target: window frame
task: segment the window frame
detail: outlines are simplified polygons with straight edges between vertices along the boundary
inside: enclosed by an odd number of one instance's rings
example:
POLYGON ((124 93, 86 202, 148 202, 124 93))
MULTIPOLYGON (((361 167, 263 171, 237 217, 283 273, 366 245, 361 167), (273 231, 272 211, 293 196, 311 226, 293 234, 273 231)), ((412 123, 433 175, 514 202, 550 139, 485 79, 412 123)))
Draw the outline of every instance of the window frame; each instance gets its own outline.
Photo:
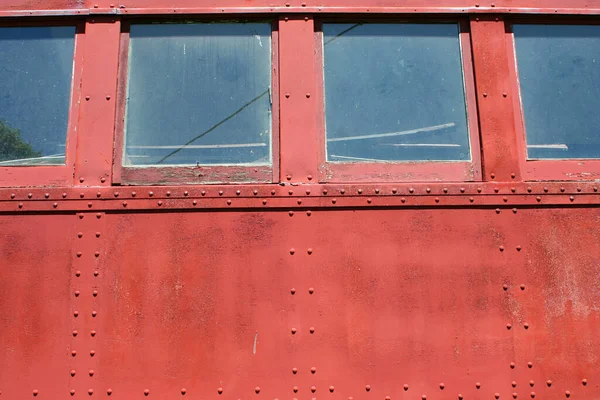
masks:
POLYGON ((74 186, 74 167, 76 161, 78 126, 82 93, 81 88, 83 69, 85 42, 85 33, 86 21, 81 19, 72 20, 62 19, 10 20, 2 19, 0 23, 0 28, 9 27, 75 27, 72 63, 72 76, 70 90, 70 98, 68 106, 67 128, 65 134, 65 163, 61 165, 35 165, 25 166, 21 165, 11 166, 6 165, 0 166, 0 187, 61 186, 74 186))
POLYGON ((465 19, 449 17, 408 18, 401 16, 394 18, 387 16, 378 17, 355 15, 345 15, 341 17, 325 17, 315 21, 316 74, 317 88, 316 93, 319 106, 317 113, 317 122, 319 146, 319 179, 320 183, 369 182, 457 181, 464 182, 481 181, 482 177, 480 130, 478 118, 478 110, 469 22, 465 19), (465 93, 465 101, 471 160, 465 161, 405 161, 338 163, 326 161, 326 132, 324 86, 324 62, 322 24, 330 22, 335 23, 343 22, 354 23, 359 21, 366 23, 409 23, 417 24, 454 23, 458 24, 461 53, 463 88, 465 93))
POLYGON ((279 181, 280 136, 279 97, 279 29, 277 19, 268 16, 258 17, 239 14, 232 20, 247 22, 263 22, 271 25, 271 99, 272 103, 271 132, 271 150, 272 158, 271 165, 218 165, 202 164, 198 165, 128 166, 123 164, 125 145, 127 83, 128 79, 130 39, 129 37, 131 25, 149 23, 185 23, 191 21, 195 23, 209 23, 230 22, 214 16, 196 16, 192 18, 185 18, 163 17, 122 20, 119 50, 119 59, 117 85, 117 95, 112 180, 113 185, 168 185, 172 184, 183 185, 218 184, 262 183, 275 183, 279 181))
POLYGON ((524 181, 581 181, 596 180, 600 178, 600 153, 597 159, 527 159, 527 141, 525 123, 525 116, 521 93, 521 87, 518 72, 516 45, 513 29, 513 25, 520 24, 551 25, 600 25, 600 21, 594 18, 553 16, 554 17, 539 17, 523 16, 521 17, 514 17, 506 20, 505 30, 507 37, 506 41, 509 64, 509 79, 511 87, 511 92, 515 94, 516 99, 513 103, 515 132, 517 139, 517 146, 521 167, 521 174, 524 181))

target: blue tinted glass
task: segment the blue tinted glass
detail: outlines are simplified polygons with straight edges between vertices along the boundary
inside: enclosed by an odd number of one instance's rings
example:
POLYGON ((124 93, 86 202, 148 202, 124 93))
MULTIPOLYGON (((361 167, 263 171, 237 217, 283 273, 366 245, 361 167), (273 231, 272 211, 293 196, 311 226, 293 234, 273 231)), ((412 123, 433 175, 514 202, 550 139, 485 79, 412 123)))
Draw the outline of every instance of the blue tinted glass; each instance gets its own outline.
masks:
POLYGON ((332 24, 323 25, 324 45, 324 70, 326 114, 327 160, 337 162, 435 160, 470 160, 470 154, 458 24, 332 24))
POLYGON ((195 23, 183 24, 132 25, 130 35, 129 70, 124 165, 271 164, 271 26, 266 23, 195 23))
POLYGON ((65 164, 66 139, 73 67, 75 27, 2 27, 0 31, 0 106, 0 165, 48 165, 65 164))
POLYGON ((600 135, 598 129, 600 123, 600 26, 528 25, 513 25, 515 44, 527 142, 528 159, 539 159, 600 158, 600 135))

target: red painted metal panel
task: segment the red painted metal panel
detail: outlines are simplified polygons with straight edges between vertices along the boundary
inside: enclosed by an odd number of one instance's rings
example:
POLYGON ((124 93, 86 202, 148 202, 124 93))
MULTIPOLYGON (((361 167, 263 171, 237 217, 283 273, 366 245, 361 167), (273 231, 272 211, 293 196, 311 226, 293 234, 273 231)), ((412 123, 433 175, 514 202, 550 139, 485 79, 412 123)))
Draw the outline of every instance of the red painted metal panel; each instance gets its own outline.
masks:
POLYGON ((120 33, 120 22, 112 18, 102 17, 92 17, 86 25, 85 44, 84 74, 81 92, 81 115, 78 126, 77 157, 74 176, 75 184, 89 186, 107 186, 111 184, 110 178, 112 169, 114 134, 119 41, 120 33))
POLYGON ((70 312, 72 297, 70 284, 74 217, 65 215, 44 216, 40 215, 26 215, 18 216, 0 215, 0 390, 2 398, 13 399, 32 398, 36 393, 40 399, 65 398, 69 381, 69 370, 71 346, 71 319, 70 312))
POLYGON ((600 348, 599 286, 597 209, 524 209, 516 213, 495 213, 493 209, 455 210, 420 209, 409 212, 394 209, 374 211, 319 211, 289 215, 287 211, 253 212, 126 214, 105 215, 107 226, 99 304, 96 351, 97 373, 91 382, 96 393, 110 390, 115 399, 143 398, 146 390, 151 397, 180 398, 181 393, 204 398, 271 398, 329 396, 333 398, 417 398, 425 394, 428 398, 486 398, 536 395, 540 398, 563 398, 568 390, 572 398, 595 398, 600 392, 595 380, 600 371, 596 356, 600 348))
POLYGON ((316 181, 318 174, 317 167, 318 163, 319 145, 317 126, 317 111, 321 104, 315 101, 317 86, 314 56, 317 51, 314 39, 314 22, 312 17, 294 15, 282 17, 279 22, 280 62, 279 80, 280 88, 280 123, 281 127, 280 146, 281 150, 280 167, 281 181, 305 182, 316 181))

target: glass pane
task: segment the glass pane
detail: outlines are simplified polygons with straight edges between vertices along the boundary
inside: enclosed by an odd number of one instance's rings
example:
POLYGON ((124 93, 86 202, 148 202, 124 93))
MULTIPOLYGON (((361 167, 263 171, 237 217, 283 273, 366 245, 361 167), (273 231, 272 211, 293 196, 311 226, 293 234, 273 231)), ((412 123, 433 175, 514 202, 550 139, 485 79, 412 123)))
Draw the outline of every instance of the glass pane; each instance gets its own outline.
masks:
POLYGON ((65 163, 66 139, 71 92, 71 85, 73 66, 75 27, 1 27, 0 32, 0 108, 0 165, 59 165, 65 163))
POLYGON ((132 25, 130 33, 129 71, 125 150, 124 165, 271 164, 271 26, 267 23, 195 23, 183 24, 132 25))
POLYGON ((458 24, 339 24, 333 23, 323 25, 324 45, 324 71, 326 110, 327 160, 337 162, 451 160, 470 160, 469 142, 458 24))
POLYGON ((600 123, 600 26, 522 25, 514 25, 514 33, 522 102, 527 140, 527 153, 529 159, 551 159, 600 158, 600 137, 598 129, 600 123))

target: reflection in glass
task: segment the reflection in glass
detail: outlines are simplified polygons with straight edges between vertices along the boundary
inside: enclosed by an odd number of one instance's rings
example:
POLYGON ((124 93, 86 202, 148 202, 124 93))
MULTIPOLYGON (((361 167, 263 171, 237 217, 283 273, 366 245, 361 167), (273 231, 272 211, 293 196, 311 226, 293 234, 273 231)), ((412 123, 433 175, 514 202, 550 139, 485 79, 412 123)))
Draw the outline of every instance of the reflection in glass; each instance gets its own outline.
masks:
POLYGON ((124 165, 271 164, 271 26, 267 23, 194 23, 182 24, 131 25, 130 37, 129 68, 124 165))
POLYGON ((570 25, 519 25, 513 25, 522 102, 527 142, 528 159, 551 159, 600 158, 600 26, 570 25))
POLYGON ((66 139, 73 67, 75 27, 1 27, 0 32, 0 108, 0 166, 21 165, 59 165, 65 163, 66 139))
POLYGON ((323 25, 325 98, 326 109, 327 160, 336 162, 451 160, 470 160, 470 154, 458 24, 345 24, 331 23, 323 25))

